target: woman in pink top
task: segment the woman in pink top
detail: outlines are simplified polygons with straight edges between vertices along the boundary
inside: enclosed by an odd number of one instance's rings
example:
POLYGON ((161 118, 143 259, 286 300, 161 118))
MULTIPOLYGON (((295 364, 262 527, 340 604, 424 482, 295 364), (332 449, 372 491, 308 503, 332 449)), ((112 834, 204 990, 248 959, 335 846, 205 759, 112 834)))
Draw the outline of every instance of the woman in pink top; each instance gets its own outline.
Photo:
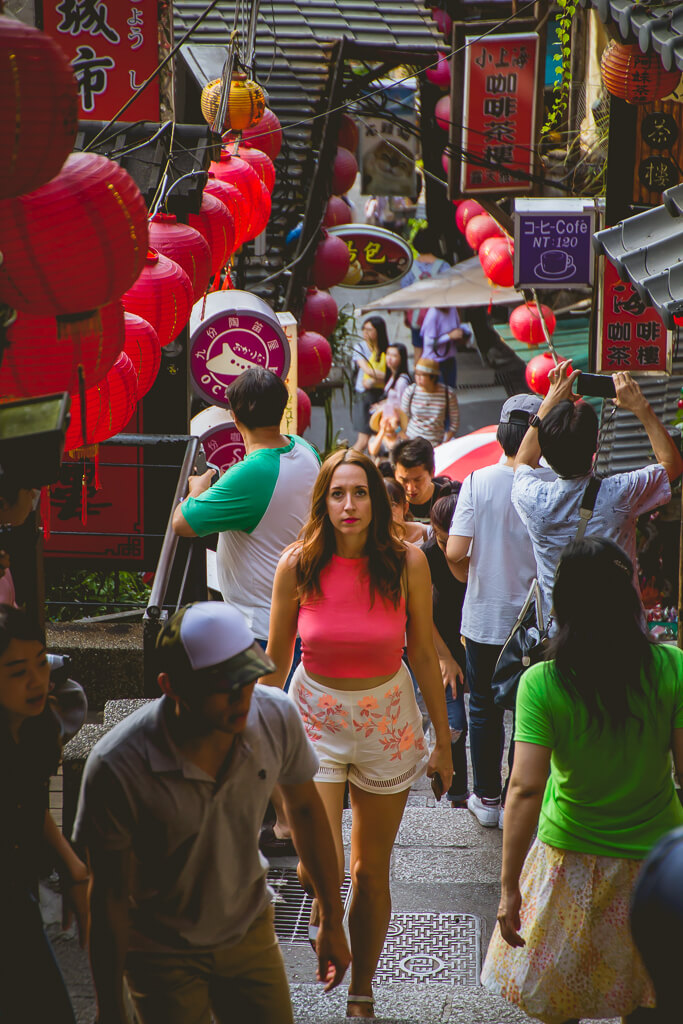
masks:
MULTIPOLYGON (((373 1017, 372 981, 390 920, 389 866, 392 848, 412 783, 423 774, 439 774, 445 792, 450 785, 452 770, 449 727, 439 665, 432 638, 431 583, 425 554, 400 538, 381 474, 368 458, 352 449, 337 451, 324 462, 313 492, 311 514, 297 542, 282 555, 274 581, 268 650, 278 670, 263 681, 282 686, 290 667, 297 630, 302 639, 302 662, 293 677, 289 693, 296 702, 321 764, 315 779, 335 837, 341 883, 345 866, 341 827, 345 786, 348 780, 353 817, 350 864, 353 893, 349 921, 353 961, 347 1016, 373 1017), (436 746, 429 756, 409 673, 401 659, 406 637, 409 657, 435 728, 436 746)), ((310 881, 300 867, 301 884, 311 893, 310 881)), ((315 936, 317 905, 314 901, 311 935, 315 936)))

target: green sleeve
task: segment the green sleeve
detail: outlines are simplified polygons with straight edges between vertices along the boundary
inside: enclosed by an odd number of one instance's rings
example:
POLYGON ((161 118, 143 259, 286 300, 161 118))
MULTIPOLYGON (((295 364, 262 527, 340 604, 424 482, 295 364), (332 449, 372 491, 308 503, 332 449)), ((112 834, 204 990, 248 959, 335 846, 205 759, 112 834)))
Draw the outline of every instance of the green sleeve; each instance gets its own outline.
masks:
POLYGON ((664 664, 659 668, 662 678, 667 672, 673 693, 673 728, 683 728, 683 651, 671 644, 662 644, 655 647, 655 651, 660 660, 664 660, 664 664))
POLYGON ((279 454, 277 450, 262 449, 231 468, 213 485, 205 492, 197 497, 187 497, 182 505, 183 514, 188 524, 198 536, 206 536, 213 533, 227 531, 239 531, 250 533, 259 525, 270 503, 277 482, 279 470, 279 454))
POLYGON ((546 682, 547 665, 540 664, 527 670, 522 676, 520 680, 516 702, 515 731, 515 742, 527 742, 550 748, 554 748, 555 740, 546 682))

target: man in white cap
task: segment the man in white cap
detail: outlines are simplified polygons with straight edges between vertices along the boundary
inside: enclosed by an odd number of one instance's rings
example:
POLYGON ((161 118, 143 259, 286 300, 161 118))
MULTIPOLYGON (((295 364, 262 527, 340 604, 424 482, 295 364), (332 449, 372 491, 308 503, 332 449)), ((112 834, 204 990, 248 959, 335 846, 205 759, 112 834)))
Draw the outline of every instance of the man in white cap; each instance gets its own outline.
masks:
POLYGON ((200 602, 177 611, 162 628, 157 641, 162 697, 133 713, 96 744, 86 764, 74 829, 74 841, 88 852, 92 875, 90 956, 98 1004, 98 1024, 125 1024, 124 973, 140 1024, 202 1024, 244 1021, 253 1024, 292 1024, 292 1010, 282 957, 274 931, 271 895, 266 883, 267 863, 258 851, 259 827, 273 787, 281 785, 303 867, 312 878, 323 913, 317 946, 318 971, 327 991, 340 983, 350 959, 343 929, 334 846, 325 812, 312 780, 318 764, 294 704, 280 690, 255 683, 274 669, 238 610, 222 602, 200 602))
POLYGON ((502 827, 501 768, 504 739, 503 711, 493 703, 491 680, 501 649, 520 610, 537 571, 533 547, 525 527, 511 501, 515 456, 529 426, 529 418, 537 413, 542 400, 535 395, 519 394, 508 399, 503 406, 497 433, 504 455, 498 464, 475 471, 464 480, 452 521, 447 544, 447 557, 455 576, 468 582, 463 607, 461 631, 466 640, 466 681, 470 691, 469 714, 470 745, 473 769, 473 790, 467 806, 483 826, 502 827))

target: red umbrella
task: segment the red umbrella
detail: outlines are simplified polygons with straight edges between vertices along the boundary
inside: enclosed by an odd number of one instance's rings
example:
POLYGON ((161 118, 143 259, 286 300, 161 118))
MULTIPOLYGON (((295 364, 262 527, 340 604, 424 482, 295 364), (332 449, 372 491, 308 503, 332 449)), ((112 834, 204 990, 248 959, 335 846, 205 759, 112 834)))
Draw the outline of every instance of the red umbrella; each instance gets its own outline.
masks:
POLYGON ((455 438, 439 446, 434 449, 436 475, 444 476, 462 483, 466 476, 475 470, 498 463, 504 452, 496 439, 497 424, 481 428, 464 436, 455 438))

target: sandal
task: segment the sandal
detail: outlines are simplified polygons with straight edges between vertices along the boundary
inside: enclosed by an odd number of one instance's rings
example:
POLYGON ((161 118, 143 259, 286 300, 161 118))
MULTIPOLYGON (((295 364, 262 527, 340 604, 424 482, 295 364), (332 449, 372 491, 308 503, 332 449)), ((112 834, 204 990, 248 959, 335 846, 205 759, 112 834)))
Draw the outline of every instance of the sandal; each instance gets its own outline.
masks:
POLYGON ((349 993, 347 997, 347 1010, 346 1014, 347 1018, 352 1017, 359 1017, 362 1015, 353 1014, 349 1014, 349 1004, 352 1003, 370 1005, 371 1013, 368 1015, 362 1014, 363 1019, 375 1019, 374 1008, 374 1003, 375 1001, 373 996, 359 995, 354 995, 349 993))

